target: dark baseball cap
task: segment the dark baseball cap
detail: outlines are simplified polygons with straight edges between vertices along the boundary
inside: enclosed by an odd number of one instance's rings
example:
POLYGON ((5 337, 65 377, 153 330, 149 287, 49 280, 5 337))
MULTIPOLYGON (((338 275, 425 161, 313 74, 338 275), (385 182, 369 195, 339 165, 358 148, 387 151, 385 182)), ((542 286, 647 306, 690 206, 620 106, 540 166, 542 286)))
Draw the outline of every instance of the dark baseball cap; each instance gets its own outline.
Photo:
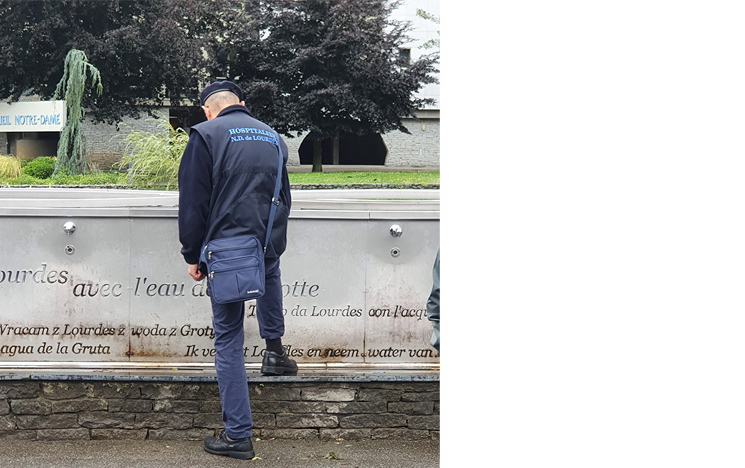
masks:
POLYGON ((223 91, 229 91, 233 93, 238 97, 240 101, 244 101, 244 96, 243 92, 239 86, 234 83, 230 81, 215 81, 204 88, 200 95, 200 105, 203 106, 208 97, 215 93, 223 91))

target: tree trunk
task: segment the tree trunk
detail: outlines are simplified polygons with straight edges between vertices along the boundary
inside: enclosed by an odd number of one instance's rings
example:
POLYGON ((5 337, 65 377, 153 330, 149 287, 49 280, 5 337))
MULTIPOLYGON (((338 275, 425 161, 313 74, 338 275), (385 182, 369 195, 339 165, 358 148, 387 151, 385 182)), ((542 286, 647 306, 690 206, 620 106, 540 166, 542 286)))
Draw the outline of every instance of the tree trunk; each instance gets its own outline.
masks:
POLYGON ((316 137, 312 140, 313 142, 313 157, 312 172, 323 172, 322 165, 322 143, 320 139, 316 137))
POLYGON ((338 135, 333 138, 333 146, 332 153, 333 157, 332 162, 333 160, 333 165, 339 165, 339 146, 340 138, 338 135))

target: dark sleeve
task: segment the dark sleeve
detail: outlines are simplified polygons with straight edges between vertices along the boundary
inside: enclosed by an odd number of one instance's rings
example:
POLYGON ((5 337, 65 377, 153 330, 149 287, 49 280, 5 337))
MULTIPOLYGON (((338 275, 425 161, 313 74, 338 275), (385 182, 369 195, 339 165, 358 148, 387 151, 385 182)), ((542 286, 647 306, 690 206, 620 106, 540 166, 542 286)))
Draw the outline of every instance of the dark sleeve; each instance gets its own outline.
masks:
POLYGON ((202 136, 196 131, 192 131, 181 160, 178 173, 179 199, 178 219, 179 237, 182 247, 181 252, 187 264, 197 264, 199 259, 199 252, 206 231, 212 188, 212 158, 202 136))
POLYGON ((286 164, 288 160, 289 151, 284 140, 280 137, 280 146, 283 152, 283 159, 282 182, 280 195, 280 199, 287 207, 289 210, 291 207, 291 197, 290 184, 286 164))

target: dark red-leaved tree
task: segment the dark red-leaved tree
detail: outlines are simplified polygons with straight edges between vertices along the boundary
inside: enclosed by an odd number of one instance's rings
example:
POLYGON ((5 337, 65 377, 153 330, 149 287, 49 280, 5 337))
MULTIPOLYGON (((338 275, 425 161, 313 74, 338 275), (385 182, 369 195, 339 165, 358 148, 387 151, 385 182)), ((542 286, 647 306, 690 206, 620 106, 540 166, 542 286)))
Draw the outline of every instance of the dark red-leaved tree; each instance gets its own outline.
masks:
POLYGON ((414 94, 425 84, 435 82, 437 55, 427 55, 411 63, 400 63, 400 49, 408 40, 407 33, 411 23, 394 22, 389 13, 400 3, 383 0, 266 0, 255 6, 259 21, 256 32, 260 40, 251 42, 248 48, 238 52, 232 70, 240 77, 253 111, 284 134, 308 132, 314 146, 313 171, 321 171, 321 142, 325 139, 338 137, 342 132, 360 135, 398 130, 409 133, 402 123, 402 118, 410 115, 430 101, 417 98, 414 94))
POLYGON ((195 99, 201 85, 215 73, 218 66, 217 55, 233 37, 246 41, 249 22, 241 0, 214 0, 207 2, 200 0, 0 0, 0 89, 0 99, 17 100, 22 94, 37 94, 50 99, 61 76, 65 55, 70 49, 79 49, 87 55, 89 62, 99 68, 106 93, 96 100, 89 93, 84 102, 99 120, 116 121, 124 115, 138 115, 143 107, 163 104, 167 98, 175 106, 185 99, 195 99))

